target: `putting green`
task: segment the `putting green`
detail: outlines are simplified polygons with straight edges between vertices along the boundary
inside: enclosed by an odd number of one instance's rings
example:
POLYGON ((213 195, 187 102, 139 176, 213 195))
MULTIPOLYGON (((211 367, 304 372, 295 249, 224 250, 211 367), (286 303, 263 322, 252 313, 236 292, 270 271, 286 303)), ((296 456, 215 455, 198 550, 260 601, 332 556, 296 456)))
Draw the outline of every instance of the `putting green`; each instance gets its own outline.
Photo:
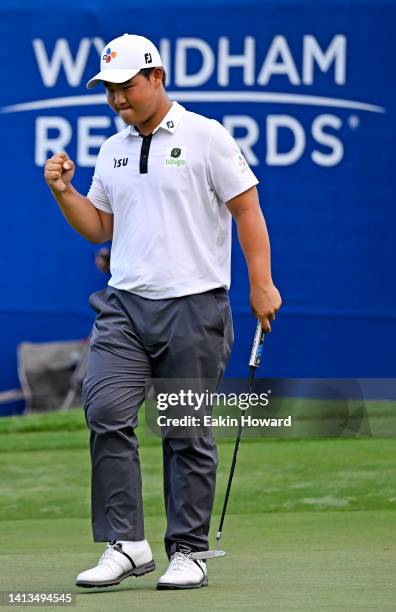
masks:
POLYGON ((6 521, 2 523, 2 553, 0 557, 2 590, 15 590, 77 593, 77 609, 95 611, 109 609, 113 612, 128 610, 202 610, 231 610, 246 609, 269 610, 310 610, 395 609, 396 596, 395 573, 395 516, 386 511, 366 511, 362 512, 315 512, 272 514, 229 515, 222 543, 227 552, 226 557, 208 562, 209 587, 194 591, 155 591, 155 584, 166 565, 161 539, 164 525, 162 519, 151 517, 146 521, 146 529, 157 564, 157 571, 140 578, 130 578, 112 589, 81 590, 74 586, 75 574, 95 564, 103 547, 91 544, 88 521, 81 519, 70 519, 6 521))
MULTIPOLYGON (((167 566, 162 541, 165 526, 162 497, 160 442, 140 432, 147 537, 151 543, 157 565, 156 571, 141 578, 130 578, 112 589, 82 590, 74 586, 75 574, 95 564, 103 549, 102 545, 92 544, 89 517, 89 456, 85 426, 80 410, 61 415, 46 415, 0 421, 0 590, 71 592, 77 594, 77 609, 99 611, 109 608, 111 612, 131 610, 217 610, 394 610, 396 606, 396 513, 395 442, 391 439, 242 440, 221 546, 227 551, 226 557, 209 561, 209 587, 190 591, 155 591, 155 582, 167 566)), ((212 524, 211 542, 213 546, 233 448, 230 440, 219 442, 219 466, 215 512, 212 524)), ((41 609, 60 610, 54 606, 41 609)))

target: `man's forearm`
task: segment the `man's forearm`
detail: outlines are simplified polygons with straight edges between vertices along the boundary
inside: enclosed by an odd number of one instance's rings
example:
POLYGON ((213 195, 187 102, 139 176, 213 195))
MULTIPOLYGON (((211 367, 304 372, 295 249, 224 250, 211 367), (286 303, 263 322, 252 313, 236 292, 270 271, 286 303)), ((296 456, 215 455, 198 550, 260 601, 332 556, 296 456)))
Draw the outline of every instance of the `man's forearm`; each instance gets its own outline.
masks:
POLYGON ((255 208, 241 211, 236 220, 239 241, 247 262, 250 285, 252 287, 265 285, 272 282, 271 272, 270 245, 267 229, 263 214, 259 208, 255 208))
POLYGON ((58 204, 64 216, 68 222, 77 232, 90 241, 96 243, 100 243, 105 241, 109 238, 105 234, 101 218, 96 208, 88 198, 81 195, 77 191, 70 183, 68 187, 65 191, 59 192, 51 191, 58 204))
POLYGON ((278 290, 273 283, 271 272, 270 245, 265 221, 259 203, 257 189, 253 187, 235 197, 227 202, 228 207, 236 222, 239 240, 247 262, 250 284, 250 303, 253 313, 260 322, 265 333, 271 331, 270 321, 274 320, 275 316, 281 305, 282 301, 278 290))

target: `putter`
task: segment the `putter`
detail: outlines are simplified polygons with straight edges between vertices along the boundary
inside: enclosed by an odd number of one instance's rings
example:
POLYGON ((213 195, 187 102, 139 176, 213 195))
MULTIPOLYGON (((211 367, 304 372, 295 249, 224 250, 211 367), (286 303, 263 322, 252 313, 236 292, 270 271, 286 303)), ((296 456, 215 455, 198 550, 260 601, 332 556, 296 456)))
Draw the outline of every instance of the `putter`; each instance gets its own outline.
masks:
MULTIPOLYGON (((190 553, 191 559, 199 559, 203 560, 225 556, 226 552, 218 549, 219 544, 222 534, 223 525, 229 497, 239 448, 242 434, 242 420, 240 416, 237 435, 232 460, 229 477, 218 530, 216 536, 216 549, 212 550, 190 553)), ((255 370, 260 366, 265 334, 260 322, 258 321, 254 338, 249 364, 249 394, 253 392, 255 370)))

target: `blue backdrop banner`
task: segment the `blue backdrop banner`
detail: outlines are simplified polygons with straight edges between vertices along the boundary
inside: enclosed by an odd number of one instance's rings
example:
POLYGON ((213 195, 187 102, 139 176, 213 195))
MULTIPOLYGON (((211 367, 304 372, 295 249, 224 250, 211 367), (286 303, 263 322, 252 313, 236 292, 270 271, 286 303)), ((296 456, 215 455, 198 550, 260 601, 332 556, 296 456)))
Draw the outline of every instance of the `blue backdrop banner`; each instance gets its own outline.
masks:
MULTIPOLYGON (((17 386, 16 346, 21 340, 40 341, 87 337, 94 319, 87 302, 89 294, 101 288, 107 280, 94 266, 95 247, 77 235, 65 222, 43 179, 43 164, 54 152, 65 149, 78 166, 73 185, 84 194, 88 190, 98 149, 105 139, 122 126, 108 106, 102 89, 87 91, 84 84, 98 69, 103 44, 125 32, 145 35, 158 45, 166 65, 169 95, 191 110, 220 120, 235 138, 260 181, 259 191, 272 242, 273 277, 282 294, 284 305, 266 342, 261 371, 265 377, 386 377, 395 375, 394 350, 396 343, 395 233, 396 221, 394 186, 396 3, 388 0, 293 0, 242 0, 185 2, 76 0, 55 4, 41 0, 14 2, 3 0, 0 9, 0 28, 3 47, 0 113, 3 153, 1 168, 2 202, 2 243, 0 301, 1 349, 0 390, 17 386)), ((231 292, 236 341, 228 372, 231 377, 245 375, 255 323, 249 308, 249 291, 245 262, 235 235, 233 250, 233 282, 231 292)))

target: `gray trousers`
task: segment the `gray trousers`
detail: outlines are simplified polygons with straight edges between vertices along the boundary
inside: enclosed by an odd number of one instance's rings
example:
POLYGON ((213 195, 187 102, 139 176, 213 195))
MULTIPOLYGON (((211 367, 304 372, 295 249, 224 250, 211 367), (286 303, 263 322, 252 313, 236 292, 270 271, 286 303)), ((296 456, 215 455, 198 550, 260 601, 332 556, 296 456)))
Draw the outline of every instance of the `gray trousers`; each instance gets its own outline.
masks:
MULTIPOLYGON (((109 287, 90 296, 90 304, 97 313, 91 341, 87 372, 83 386, 83 402, 87 424, 90 431, 90 447, 92 466, 92 482, 91 495, 93 541, 132 540, 144 540, 144 527, 141 474, 137 438, 134 431, 138 422, 138 410, 144 399, 147 378, 211 378, 220 381, 230 354, 233 340, 232 318, 227 292, 221 288, 203 293, 168 299, 150 300, 125 291, 109 287)), ((216 444, 212 435, 202 437, 178 438, 163 438, 163 462, 164 496, 167 524, 164 541, 168 558, 182 543, 194 550, 207 550, 210 522, 214 499, 217 462, 216 444)))

